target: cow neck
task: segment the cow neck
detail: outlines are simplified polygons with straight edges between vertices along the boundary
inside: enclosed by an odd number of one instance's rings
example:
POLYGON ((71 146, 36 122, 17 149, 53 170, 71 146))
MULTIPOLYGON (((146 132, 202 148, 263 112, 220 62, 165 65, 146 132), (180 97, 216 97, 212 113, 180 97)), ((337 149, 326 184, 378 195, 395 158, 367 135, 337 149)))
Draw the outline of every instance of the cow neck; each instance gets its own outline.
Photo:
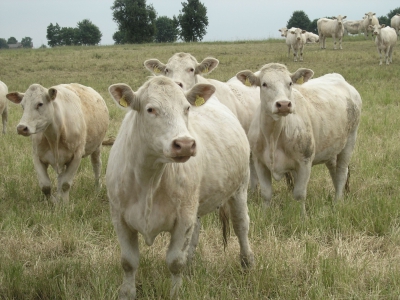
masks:
POLYGON ((269 149, 269 158, 271 162, 270 170, 273 171, 274 169, 274 158, 278 143, 278 140, 282 132, 286 118, 287 117, 279 117, 278 120, 274 120, 272 117, 265 113, 261 113, 261 118, 260 122, 261 126, 261 131, 264 137, 267 142, 267 146, 269 149))
POLYGON ((43 133, 46 139, 53 154, 55 161, 55 170, 57 174, 61 174, 61 169, 59 165, 59 144, 61 132, 61 124, 58 124, 57 119, 58 118, 53 117, 53 122, 50 123, 43 133))

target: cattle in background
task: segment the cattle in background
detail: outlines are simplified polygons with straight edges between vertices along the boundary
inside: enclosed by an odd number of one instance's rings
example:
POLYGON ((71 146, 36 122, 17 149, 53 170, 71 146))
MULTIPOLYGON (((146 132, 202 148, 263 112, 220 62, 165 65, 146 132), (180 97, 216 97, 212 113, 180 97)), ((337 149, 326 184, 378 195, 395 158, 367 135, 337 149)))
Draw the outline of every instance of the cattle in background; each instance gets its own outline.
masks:
POLYGON ((294 177, 294 185, 293 194, 295 199, 302 201, 302 210, 305 215, 305 202, 308 182, 310 178, 312 165, 324 163, 328 168, 333 181, 336 199, 341 198, 348 176, 348 167, 355 144, 360 117, 362 103, 360 95, 340 74, 328 74, 315 79, 308 80, 313 76, 313 70, 302 68, 291 74, 284 65, 272 63, 264 66, 255 74, 250 71, 242 71, 237 74, 238 79, 260 87, 261 104, 251 125, 248 135, 255 165, 260 182, 262 196, 267 205, 272 199, 272 177, 276 180, 280 180, 286 172, 291 172, 294 177), (305 82, 301 85, 294 84, 300 77, 305 82))
POLYGON ((318 35, 311 32, 308 32, 308 30, 305 34, 306 39, 306 43, 308 44, 311 43, 315 43, 319 42, 319 37, 318 35))
POLYGON ((6 96, 8 92, 8 88, 6 84, 4 82, 0 81, 0 113, 2 117, 2 124, 3 128, 2 129, 2 133, 5 134, 7 129, 8 111, 7 100, 6 96))
POLYGON ((51 165, 57 174, 57 197, 53 197, 54 202, 69 202, 69 191, 74 177, 80 164, 81 158, 90 155, 95 177, 96 186, 99 186, 101 167, 101 158, 100 154, 101 144, 108 128, 109 118, 108 109, 103 98, 93 89, 76 83, 55 85, 48 89, 38 84, 32 84, 24 94, 16 92, 7 94, 7 98, 11 101, 22 106, 23 110, 23 115, 17 127, 18 134, 25 136, 31 136, 32 141, 34 165, 42 192, 49 198, 51 194, 51 181, 47 172, 48 166, 51 165))
POLYGON ((299 28, 296 28, 292 27, 292 28, 288 30, 286 38, 286 43, 288 47, 288 58, 290 53, 290 49, 293 49, 293 54, 295 63, 298 59, 300 53, 300 61, 303 61, 303 54, 304 46, 306 42, 306 34, 305 36, 306 31, 299 28))
POLYGON ((398 13, 391 18, 391 22, 390 26, 395 29, 397 35, 399 38, 400 30, 400 14, 398 13))
POLYGON ((197 84, 185 92, 172 80, 163 76, 156 76, 147 81, 137 92, 133 92, 130 87, 124 84, 114 84, 109 87, 109 92, 118 105, 129 108, 110 153, 106 174, 107 187, 113 224, 119 240, 121 251, 121 262, 125 273, 120 292, 120 299, 134 299, 136 295, 135 277, 139 264, 139 246, 138 233, 142 235, 147 245, 152 245, 157 235, 163 231, 170 232, 171 237, 166 256, 166 262, 172 278, 171 297, 177 298, 177 292, 182 283, 182 272, 185 265, 192 257, 198 242, 200 225, 199 218, 220 208, 227 212, 239 241, 241 263, 245 269, 253 264, 253 255, 248 241, 249 221, 247 202, 247 189, 249 177, 249 160, 250 150, 246 134, 237 119, 227 107, 223 105, 213 96, 216 87, 209 84, 197 84))
MULTIPOLYGON (((250 126, 254 113, 260 102, 259 97, 259 89, 252 87, 248 87, 239 82, 235 76, 227 82, 222 82, 217 80, 204 78, 203 76, 211 73, 218 65, 219 61, 212 57, 207 57, 200 64, 191 54, 182 52, 174 54, 168 61, 166 65, 157 59, 150 59, 145 61, 144 65, 149 71, 155 75, 164 75, 170 78, 174 81, 186 91, 191 88, 197 83, 208 83, 214 85, 216 89, 215 95, 221 103, 227 106, 239 120, 246 133, 250 126)), ((254 168, 252 168, 250 185, 252 190, 256 190, 257 182, 254 168)))
POLYGON ((361 31, 362 24, 363 20, 357 20, 355 21, 349 20, 343 22, 344 30, 344 35, 351 34, 356 35, 354 34, 359 34, 361 31))
POLYGON ((386 60, 386 64, 392 63, 392 59, 393 51, 397 41, 397 37, 395 29, 390 27, 386 27, 383 23, 382 25, 378 25, 370 26, 370 29, 376 37, 375 42, 378 52, 380 56, 380 61, 379 65, 382 65, 382 53, 384 53, 386 60))
POLYGON ((277 31, 281 32, 281 37, 286 37, 287 35, 288 29, 285 27, 283 27, 277 31))
POLYGON ((365 13, 365 15, 361 23, 361 32, 365 33, 364 34, 365 39, 367 39, 368 36, 370 31, 371 31, 371 35, 373 40, 373 36, 372 31, 370 26, 379 25, 379 22, 375 15, 377 13, 367 12, 369 13, 365 13))
POLYGON ((342 49, 342 40, 344 31, 343 22, 343 20, 347 17, 345 16, 338 15, 337 17, 333 17, 332 19, 324 18, 320 18, 317 22, 317 27, 319 36, 319 40, 321 48, 322 49, 326 49, 326 37, 332 37, 334 42, 334 49, 336 49, 336 38, 338 38, 339 42, 339 49, 342 49))

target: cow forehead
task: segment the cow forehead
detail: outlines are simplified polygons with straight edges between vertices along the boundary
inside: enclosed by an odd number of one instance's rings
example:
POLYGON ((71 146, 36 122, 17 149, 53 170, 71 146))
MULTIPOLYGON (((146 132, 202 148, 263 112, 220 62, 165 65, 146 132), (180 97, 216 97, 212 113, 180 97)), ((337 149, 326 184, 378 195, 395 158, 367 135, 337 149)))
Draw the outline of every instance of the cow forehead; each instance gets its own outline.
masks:
POLYGON ((191 55, 187 53, 180 53, 173 55, 168 61, 167 66, 171 68, 179 68, 196 67, 198 63, 196 59, 191 55))
POLYGON ((142 101, 155 102, 165 107, 168 106, 181 106, 188 103, 182 89, 176 84, 170 80, 167 80, 167 78, 162 78, 156 77, 151 81, 139 91, 139 97, 142 101))
POLYGON ((45 88, 42 86, 38 84, 32 84, 25 93, 24 98, 23 97, 24 102, 31 101, 32 101, 45 98, 47 93, 45 88))
POLYGON ((276 81, 281 81, 279 80, 290 76, 290 74, 288 70, 285 65, 273 63, 272 64, 268 64, 262 67, 260 71, 260 75, 259 75, 261 80, 276 81))

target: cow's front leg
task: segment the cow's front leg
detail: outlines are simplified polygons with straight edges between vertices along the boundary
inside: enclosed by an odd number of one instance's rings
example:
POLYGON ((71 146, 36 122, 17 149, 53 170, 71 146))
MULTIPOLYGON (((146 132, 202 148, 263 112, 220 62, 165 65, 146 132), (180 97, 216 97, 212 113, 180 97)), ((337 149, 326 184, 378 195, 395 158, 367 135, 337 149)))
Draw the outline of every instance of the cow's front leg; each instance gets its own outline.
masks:
POLYGON ((49 199, 51 195, 51 181, 47 173, 48 165, 41 162, 39 158, 35 153, 33 157, 34 166, 38 177, 39 185, 42 191, 46 198, 47 199, 49 199))
POLYGON ((187 262, 188 252, 194 229, 196 225, 196 217, 190 218, 183 216, 181 211, 180 219, 176 221, 175 227, 171 233, 171 238, 169 247, 167 251, 166 260, 167 265, 169 270, 171 274, 171 290, 170 294, 171 298, 176 298, 182 283, 182 273, 185 266, 187 262))
POLYGON ((299 167, 294 174, 294 182, 293 195, 295 199, 295 200, 299 201, 301 205, 302 215, 306 216, 305 202, 307 193, 307 186, 310 178, 311 170, 311 162, 300 165, 299 167))
POLYGON ((58 176, 58 186, 57 190, 58 196, 58 200, 62 200, 64 203, 68 203, 69 199, 69 193, 71 185, 72 185, 73 179, 79 167, 81 160, 81 155, 75 153, 73 159, 64 167, 66 168, 61 168, 62 170, 60 174, 58 176))
POLYGON ((339 49, 342 50, 342 37, 339 37, 339 49))
POLYGON ((272 197, 272 176, 270 171, 262 162, 258 161, 258 159, 254 157, 254 164, 259 180, 261 192, 262 197, 264 201, 264 206, 266 207, 270 205, 272 197))
POLYGON ((336 45, 336 36, 334 35, 332 35, 333 40, 334 44, 334 50, 338 49, 337 48, 336 45))
POLYGON ((2 122, 3 128, 2 133, 5 134, 7 129, 8 113, 8 109, 6 106, 4 110, 3 109, 2 118, 2 122))

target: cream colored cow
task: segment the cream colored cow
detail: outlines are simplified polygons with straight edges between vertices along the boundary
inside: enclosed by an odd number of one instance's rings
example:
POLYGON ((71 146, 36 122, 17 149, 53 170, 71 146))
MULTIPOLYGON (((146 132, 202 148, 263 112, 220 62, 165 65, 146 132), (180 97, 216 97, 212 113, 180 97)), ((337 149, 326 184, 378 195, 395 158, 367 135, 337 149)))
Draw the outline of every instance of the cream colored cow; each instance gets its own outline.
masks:
POLYGON ((307 44, 314 43, 318 43, 319 41, 319 37, 318 35, 311 32, 306 31, 305 33, 306 41, 307 44))
POLYGON ((118 105, 127 107, 128 111, 122 123, 114 144, 110 152, 106 175, 107 187, 112 219, 119 240, 121 251, 121 261, 124 271, 123 283, 120 289, 120 299, 132 299, 136 298, 135 278, 139 265, 139 233, 143 236, 147 245, 152 245, 157 235, 164 231, 169 232, 171 237, 166 256, 167 265, 172 277, 171 298, 177 299, 178 290, 182 283, 182 273, 187 261, 193 256, 198 241, 200 225, 199 218, 220 208, 228 208, 235 232, 239 240, 241 264, 245 269, 253 264, 253 255, 248 241, 249 221, 247 205, 247 189, 249 177, 249 160, 250 150, 246 134, 237 119, 227 107, 223 105, 213 96, 216 87, 209 84, 196 84, 185 93, 175 82, 165 76, 156 76, 147 81, 136 93, 127 84, 114 84, 109 87, 109 92, 118 105))
POLYGON ((0 81, 0 113, 2 117, 2 123, 3 127, 2 129, 2 133, 5 134, 7 129, 8 114, 8 110, 7 101, 8 103, 6 96, 8 92, 8 88, 4 82, 0 81))
POLYGON ((390 26, 395 29, 396 33, 399 38, 400 34, 400 14, 398 13, 391 18, 391 22, 390 26))
POLYGON ((285 37, 286 38, 288 30, 286 27, 283 27, 277 31, 281 32, 281 37, 285 37))
POLYGON ((260 182, 262 196, 267 204, 272 200, 272 177, 276 180, 280 180, 286 172, 291 172, 294 177, 294 185, 293 194, 295 199, 301 201, 303 214, 305 212, 305 202, 308 183, 313 165, 323 163, 328 167, 336 192, 335 199, 341 199, 347 178, 348 168, 356 140, 361 111, 361 97, 354 87, 347 83, 341 75, 333 73, 309 80, 314 75, 312 70, 302 68, 291 74, 284 65, 272 63, 263 66, 257 75, 250 71, 242 71, 237 74, 239 80, 260 87, 261 104, 251 125, 248 136, 258 177, 260 182), (304 84, 300 85, 294 84, 299 78, 303 78, 304 84))
POLYGON ((304 46, 306 43, 306 34, 305 36, 306 31, 299 28, 296 28, 292 27, 292 28, 288 30, 286 38, 286 43, 289 49, 288 52, 288 57, 291 49, 293 50, 294 61, 296 62, 299 58, 301 62, 302 60, 303 62, 303 54, 304 46))
POLYGON ((48 166, 51 165, 57 174, 57 197, 53 197, 56 203, 60 200, 67 203, 69 199, 69 191, 74 177, 81 162, 81 158, 90 155, 95 177, 96 186, 99 185, 101 166, 101 144, 108 128, 109 118, 108 109, 102 97, 94 89, 76 83, 55 85, 48 89, 38 84, 32 84, 24 94, 16 92, 7 94, 7 98, 11 101, 22 106, 24 111, 21 119, 17 127, 18 134, 25 136, 31 136, 33 149, 33 160, 35 169, 38 176, 40 188, 47 197, 51 197, 51 181, 47 172, 48 166))
POLYGON ((336 38, 338 38, 339 42, 339 49, 342 49, 342 40, 344 32, 343 20, 347 17, 345 16, 338 15, 338 16, 331 19, 326 18, 322 18, 317 21, 317 26, 319 38, 320 45, 321 49, 326 49, 326 37, 332 37, 334 42, 334 49, 336 49, 336 38))
POLYGON ((379 21, 375 15, 377 13, 370 12, 366 13, 361 23, 360 31, 364 33, 365 40, 368 36, 370 31, 371 31, 371 35, 373 40, 373 34, 370 26, 379 25, 379 21))
POLYGON ((386 60, 387 65, 392 62, 393 51, 396 45, 397 37, 395 29, 390 27, 386 27, 383 23, 382 25, 378 25, 370 26, 370 30, 372 30, 374 36, 376 36, 375 41, 376 46, 380 57, 380 65, 382 65, 382 53, 384 53, 386 60))
POLYGON ((349 34, 358 34, 360 33, 362 28, 362 24, 363 20, 357 20, 355 21, 349 20, 343 22, 344 30, 344 35, 349 34))

